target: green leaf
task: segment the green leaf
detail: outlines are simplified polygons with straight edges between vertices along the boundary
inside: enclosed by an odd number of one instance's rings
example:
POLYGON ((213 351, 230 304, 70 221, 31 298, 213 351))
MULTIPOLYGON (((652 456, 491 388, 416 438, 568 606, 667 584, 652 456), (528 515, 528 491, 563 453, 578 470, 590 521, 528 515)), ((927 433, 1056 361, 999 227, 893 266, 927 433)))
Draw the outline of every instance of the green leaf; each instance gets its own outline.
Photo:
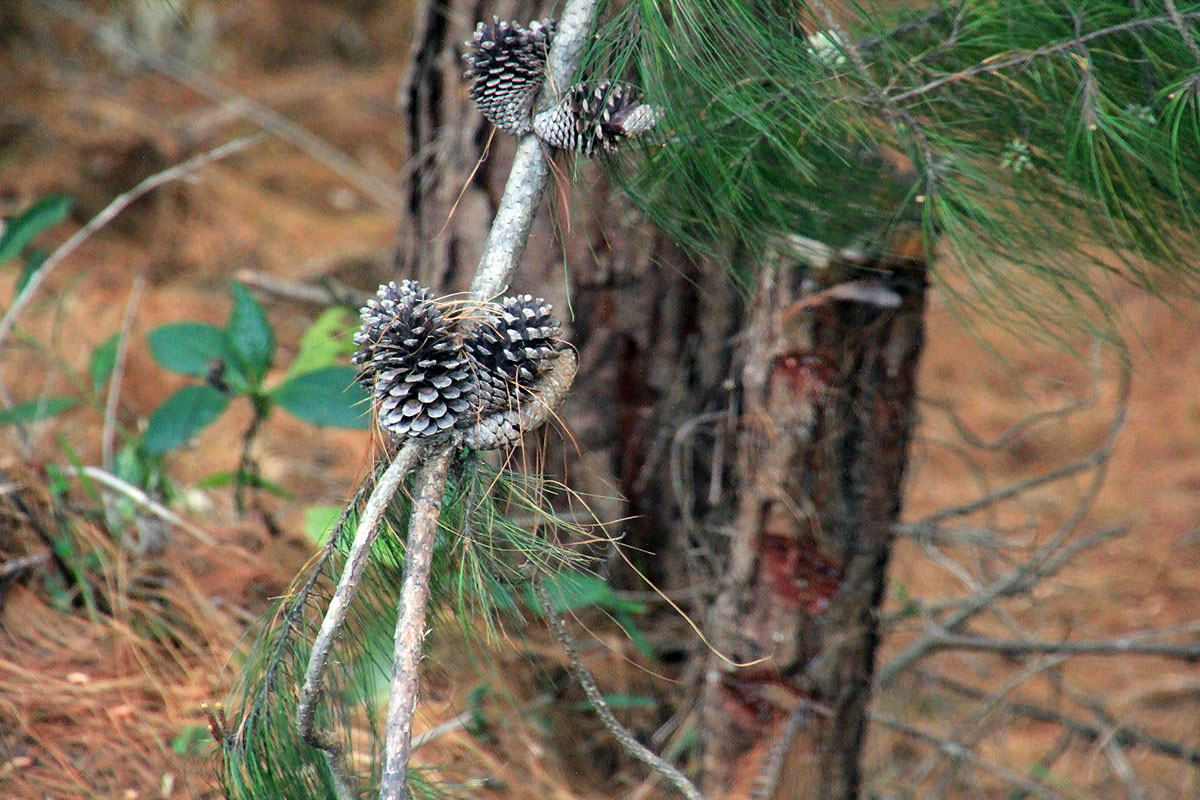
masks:
POLYGON ((330 308, 321 314, 305 331, 300 341, 297 355, 288 369, 288 377, 292 378, 321 368, 334 365, 342 358, 354 354, 356 347, 353 342, 352 332, 357 328, 356 317, 344 308, 330 308))
POLYGON ((58 415, 76 406, 78 402, 75 398, 67 397, 51 397, 22 403, 0 412, 0 426, 28 423, 58 415))
POLYGON ((305 421, 315 425, 349 429, 365 430, 369 423, 369 407, 367 394, 356 381, 356 369, 346 366, 334 366, 317 369, 286 381, 269 392, 269 396, 288 412, 305 421))
POLYGON ((218 359, 228 361, 232 355, 227 345, 224 332, 213 326, 201 323, 187 322, 160 326, 149 333, 148 341, 152 355, 158 365, 170 371, 194 377, 206 377, 213 361, 218 359))
POLYGON ((84 489, 98 506, 103 505, 103 500, 96 482, 86 473, 83 462, 67 438, 60 433, 55 436, 59 445, 75 470, 75 475, 84 489))
POLYGON ((194 724, 185 726, 174 738, 171 743, 171 748, 174 753, 180 756, 202 756, 207 745, 215 744, 207 726, 194 724))
POLYGON ((114 459, 113 472, 117 477, 135 486, 144 487, 149 470, 142 454, 137 447, 135 442, 131 442, 125 444, 117 453, 114 459))
MULTIPOLYGON (((46 471, 48 480, 47 485, 48 490, 56 497, 64 497, 69 493, 72 483, 66 474, 54 464, 47 464, 46 471)), ((54 548, 57 554, 63 557, 65 561, 72 561, 75 557, 74 546, 70 537, 65 530, 55 541, 54 548)))
MULTIPOLYGON (((657 703, 653 697, 642 695, 618 694, 603 695, 605 703, 610 709, 617 710, 644 709, 653 709, 657 707, 657 703)), ((591 702, 586 701, 571 705, 573 711, 593 710, 593 706, 591 702)))
POLYGON ((245 288, 238 284, 232 284, 234 305, 226 330, 230 347, 239 364, 254 385, 258 385, 272 364, 275 348, 273 333, 262 307, 245 288))
MULTIPOLYGON (((246 472, 242 474, 242 484, 247 487, 260 489, 283 499, 293 499, 293 495, 280 485, 270 481, 255 473, 246 472)), ((202 489, 210 489, 221 488, 236 485, 239 473, 234 470, 213 473, 197 482, 196 487, 202 489)))
POLYGON ((98 346, 94 350, 89 362, 88 371, 92 381, 93 390, 99 393, 111 376, 115 367, 120 336, 114 333, 98 346))
POLYGON ((315 544, 322 545, 327 541, 330 531, 339 518, 343 509, 338 506, 331 506, 317 505, 306 508, 304 512, 304 532, 315 544))
POLYGON ((0 237, 0 266, 17 257, 38 234, 64 221, 69 213, 72 203, 71 198, 63 195, 49 195, 38 202, 11 220, 0 237))
POLYGON ((647 638, 637 626, 631 615, 623 610, 614 613, 612 617, 619 627, 624 631, 640 654, 648 660, 654 660, 656 656, 653 646, 647 638))
MULTIPOLYGON (((558 613, 565 613, 592 606, 622 613, 644 613, 645 609, 641 604, 620 599, 602 578, 578 572, 563 571, 550 576, 546 581, 546 588, 554 608, 558 613)), ((531 608, 539 608, 532 593, 532 589, 527 589, 526 599, 531 608)))
POLYGON ((171 396, 151 415, 143 440, 143 450, 150 456, 160 455, 183 445, 218 418, 229 405, 229 398, 207 385, 185 387, 171 396))
POLYGON ((232 352, 225 332, 213 326, 201 323, 187 322, 161 326, 150 332, 147 338, 153 358, 164 369, 193 377, 206 378, 216 362, 226 364, 225 379, 234 391, 245 393, 248 389, 248 384, 238 365, 239 360, 232 352))
POLYGON ((21 273, 15 285, 14 296, 19 297, 24 293, 25 289, 34 276, 41 268, 49 256, 49 251, 40 248, 31 250, 27 256, 21 273))

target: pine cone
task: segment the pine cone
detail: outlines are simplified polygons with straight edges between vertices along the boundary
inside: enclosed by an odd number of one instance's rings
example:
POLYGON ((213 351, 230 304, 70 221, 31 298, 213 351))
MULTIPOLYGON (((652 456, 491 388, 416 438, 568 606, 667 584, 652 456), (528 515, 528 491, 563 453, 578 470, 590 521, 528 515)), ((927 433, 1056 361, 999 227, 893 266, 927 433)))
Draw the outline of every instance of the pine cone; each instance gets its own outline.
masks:
POLYGON ((464 57, 468 64, 466 76, 472 80, 470 95, 486 118, 496 127, 513 135, 523 135, 530 132, 534 102, 544 80, 547 56, 554 28, 551 21, 532 21, 528 28, 494 17, 491 25, 480 21, 471 41, 465 43, 468 49, 464 57))
POLYGON ((477 450, 494 449, 519 443, 524 434, 536 429, 553 416, 555 409, 565 396, 575 376, 577 365, 575 354, 571 349, 564 349, 554 358, 543 364, 538 376, 527 397, 509 408, 480 417, 477 423, 462 431, 462 441, 465 446, 477 450))
MULTIPOLYGON (((463 343, 478 381, 478 416, 476 424, 468 430, 467 444, 478 450, 518 442, 522 433, 540 425, 548 414, 543 414, 535 420, 530 414, 539 403, 539 395, 546 389, 543 378, 550 372, 566 346, 561 337, 561 324, 551 315, 552 307, 542 299, 527 295, 504 298, 493 313, 478 323, 463 343)), ((547 413, 557 403, 557 399, 548 404, 547 413)))
POLYGON ((559 323, 551 315, 552 307, 542 299, 526 295, 504 298, 493 313, 477 324, 464 344, 480 384, 478 396, 480 409, 483 414, 510 407, 528 396, 547 361, 557 356, 564 346, 559 323))
POLYGON ((373 393, 379 425, 396 438, 447 436, 472 449, 488 449, 514 444, 549 418, 574 379, 576 361, 561 337, 561 329, 548 304, 529 295, 506 298, 490 306, 489 314, 463 333, 457 321, 446 318, 438 301, 413 281, 385 285, 361 312, 363 324, 355 339, 358 350, 352 360, 361 366, 358 380, 373 393))
POLYGON ((639 91, 626 84, 605 81, 596 83, 584 83, 573 86, 558 105, 534 117, 533 129, 537 136, 554 147, 573 151, 590 158, 598 152, 612 155, 623 139, 645 133, 655 126, 662 116, 661 108, 642 104, 639 91))
POLYGON ((445 319, 441 309, 429 293, 414 282, 406 280, 398 288, 394 282, 380 287, 377 296, 361 309, 363 324, 354 341, 359 348, 352 361, 362 366, 357 379, 374 395, 379 426, 396 437, 433 437, 471 423, 476 383, 465 354, 459 345, 453 323, 445 319))

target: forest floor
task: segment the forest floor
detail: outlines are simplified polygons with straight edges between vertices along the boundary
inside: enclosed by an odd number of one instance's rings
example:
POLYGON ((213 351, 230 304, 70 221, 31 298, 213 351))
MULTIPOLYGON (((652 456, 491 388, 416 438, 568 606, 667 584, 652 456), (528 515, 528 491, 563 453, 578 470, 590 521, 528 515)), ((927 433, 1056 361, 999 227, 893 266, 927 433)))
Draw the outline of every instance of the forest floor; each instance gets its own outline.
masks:
MULTIPOLYGON (((341 505, 372 457, 371 435, 314 428, 284 415, 272 417, 255 445, 261 473, 290 496, 260 498, 248 517, 234 515, 227 489, 194 489, 203 477, 232 469, 250 412, 238 406, 167 465, 189 502, 180 510, 211 542, 177 528, 163 554, 136 559, 103 541, 99 527, 81 514, 77 533, 109 558, 100 594, 119 608, 63 612, 36 569, 0 586, 0 798, 217 797, 205 706, 222 700, 232 684, 226 665, 248 628, 288 586, 315 548, 304 532, 306 509, 341 505)), ((392 100, 406 52, 406 2, 292 4, 282 0, 249 0, 205 27, 204 3, 191 3, 197 23, 183 30, 151 3, 90 3, 95 14, 122 8, 136 24, 90 29, 32 2, 20 20, 8 3, 0 13, 0 217, 9 217, 52 191, 76 198, 73 219, 46 237, 56 245, 135 182, 180 160, 255 130, 243 98, 250 98, 303 127, 385 180, 402 172, 406 151, 392 100), (124 36, 192 66, 196 74, 163 76, 99 46, 124 36), (217 99, 192 75, 213 75, 230 93, 217 99)), ((0 363, 2 387, 16 402, 70 391, 67 373, 86 374, 90 354, 130 316, 132 335, 120 398, 120 421, 134 427, 186 380, 158 369, 145 346, 145 333, 164 323, 193 320, 222 325, 229 311, 229 281, 247 272, 299 281, 339 280, 368 291, 385 276, 396 231, 386 204, 277 135, 154 192, 93 237, 54 273, 24 316, 0 363)), ((1123 524, 1125 534, 1083 553, 1014 614, 1038 637, 1091 639, 1194 622, 1200 605, 1200 331, 1195 302, 1168 289, 1162 299, 1121 286, 1112 290, 1132 357, 1128 417, 1087 521, 1087 531, 1123 524)), ((1088 346, 1041 346, 974 313, 965 327, 935 290, 920 384, 924 405, 905 514, 910 521, 998 486, 1040 475, 1098 447, 1114 417, 1119 377, 1115 358, 1103 357, 1098 376, 1089 371, 1088 346), (1094 393, 1095 404, 1033 425, 996 450, 968 447, 943 408, 951 408, 980 438, 995 438, 1033 413, 1086 400, 1094 393)), ((613 758, 547 723, 481 738, 457 729, 420 751, 419 760, 493 778, 484 794, 499 797, 629 796, 629 789, 598 778, 613 758)), ((1200 673, 1194 664, 1155 658, 1080 658, 1021 695, 1057 707, 1070 704, 1071 690, 1104 697, 1124 721, 1200 749, 1200 673)), ((26 508, 0 518, 0 563, 45 550, 30 519, 53 531, 52 466, 101 463, 102 409, 81 408, 32 429, 26 441, 4 432, 0 461, 5 495, 18 488, 26 508)), ((532 674, 521 658, 501 659, 468 687, 451 680, 462 656, 436 646, 421 725, 455 717, 480 681, 512 682, 532 674)), ((901 609, 907 599, 962 594, 961 578, 922 543, 905 540, 895 554, 889 609, 901 609)), ((980 737, 987 758, 1027 774, 1052 745, 1057 729, 1048 723, 1008 718, 980 737)), ((1131 748, 1123 754, 1154 797, 1193 796, 1200 790, 1198 767, 1131 748)), ((1065 796, 1125 796, 1125 787, 1097 782, 1113 757, 1102 742, 1055 765, 1065 796)), ((1069 517, 1084 489, 1082 479, 1029 495, 1022 509, 1036 519, 1034 538, 1069 517)), ((264 298, 285 365, 319 310, 303 303, 264 298)), ((921 755, 902 735, 881 730, 872 733, 870 758, 881 770, 921 755)), ((604 674, 634 686, 648 679, 624 660, 635 652, 616 633, 600 630, 596 637, 617 653, 604 674)), ((989 674, 985 655, 944 658, 943 672, 967 680, 989 674)), ((901 690, 880 699, 886 713, 935 719, 945 708, 916 708, 901 690)), ((881 663, 902 650, 916 629, 901 624, 884 642, 881 663)), ((12 297, 16 269, 0 272, 0 297, 12 297)))

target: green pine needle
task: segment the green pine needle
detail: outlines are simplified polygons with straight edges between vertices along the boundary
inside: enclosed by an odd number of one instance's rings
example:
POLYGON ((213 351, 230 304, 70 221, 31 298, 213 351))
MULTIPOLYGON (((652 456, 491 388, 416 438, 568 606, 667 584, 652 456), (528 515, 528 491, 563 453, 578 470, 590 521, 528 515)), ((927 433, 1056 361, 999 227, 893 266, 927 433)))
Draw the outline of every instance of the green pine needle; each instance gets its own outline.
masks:
MULTIPOLYGON (((493 469, 474 456, 463 455, 454 468, 447 488, 431 578, 430 609, 432 616, 456 620, 464 638, 497 636, 504 618, 519 617, 518 597, 534 572, 584 571, 592 560, 579 543, 588 539, 587 526, 566 522, 554 510, 555 504, 578 504, 581 500, 535 476, 493 469)), ((302 742, 296 729, 296 710, 311 647, 340 573, 370 481, 333 529, 326 554, 280 603, 263 628, 240 670, 241 681, 230 703, 232 730, 226 731, 221 776, 226 797, 232 800, 282 796, 294 800, 336 798, 334 783, 323 753, 302 742)), ((371 796, 381 762, 381 719, 391 668, 397 604, 404 562, 404 534, 409 516, 409 497, 403 492, 391 503, 367 568, 329 662, 327 689, 317 712, 317 728, 340 732, 350 764, 364 763, 356 790, 371 796)), ((447 797, 454 786, 417 771, 409 779, 415 797, 447 797)))
POLYGON ((613 170, 648 216, 692 250, 724 255, 738 248, 758 255, 792 234, 883 256, 903 228, 919 225, 931 256, 935 278, 952 278, 960 299, 1016 323, 1061 330, 1107 321, 1113 280, 1159 290, 1175 284, 1197 287, 1197 199, 1200 186, 1200 63, 1193 53, 1200 3, 1176 3, 1188 31, 1178 30, 1161 3, 1118 0, 982 0, 884 12, 851 5, 843 39, 827 28, 821 4, 736 0, 636 0, 611 8, 588 53, 583 73, 628 79, 666 110, 658 141, 647 142, 636 171, 613 170))

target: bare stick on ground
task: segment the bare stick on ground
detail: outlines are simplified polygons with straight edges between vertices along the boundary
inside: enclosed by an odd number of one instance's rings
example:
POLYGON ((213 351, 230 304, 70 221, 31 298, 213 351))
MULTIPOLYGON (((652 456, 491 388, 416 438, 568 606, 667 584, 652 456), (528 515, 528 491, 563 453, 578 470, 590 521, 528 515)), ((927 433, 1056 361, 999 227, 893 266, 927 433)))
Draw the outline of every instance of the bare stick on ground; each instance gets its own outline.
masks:
POLYGON ((183 177, 205 165, 242 151, 262 141, 266 136, 259 134, 238 139, 202 153, 165 170, 148 177, 126 192, 118 196, 107 206, 49 256, 40 268, 32 276, 0 321, 0 347, 7 337, 17 317, 31 299, 50 272, 69 256, 92 235, 110 222, 128 206, 143 195, 164 184, 183 177))
POLYGON ((160 519, 183 530, 205 545, 215 546, 216 541, 201 529, 187 522, 148 495, 142 490, 105 470, 90 466, 77 467, 64 465, 63 471, 93 480, 107 488, 123 495, 134 503, 160 519))
MULTIPOLYGON (((335 171, 361 191, 370 200, 384 208, 395 211, 405 200, 390 183, 362 166, 352 158, 302 126, 247 96, 239 93, 218 82, 209 75, 178 58, 146 52, 122 40, 113 39, 103 43, 133 57, 157 72, 186 86, 212 101, 235 109, 238 115, 276 137, 291 144, 315 160, 335 171)), ((104 29, 104 18, 79 4, 65 0, 36 0, 41 6, 70 21, 84 31, 94 36, 104 29)))

